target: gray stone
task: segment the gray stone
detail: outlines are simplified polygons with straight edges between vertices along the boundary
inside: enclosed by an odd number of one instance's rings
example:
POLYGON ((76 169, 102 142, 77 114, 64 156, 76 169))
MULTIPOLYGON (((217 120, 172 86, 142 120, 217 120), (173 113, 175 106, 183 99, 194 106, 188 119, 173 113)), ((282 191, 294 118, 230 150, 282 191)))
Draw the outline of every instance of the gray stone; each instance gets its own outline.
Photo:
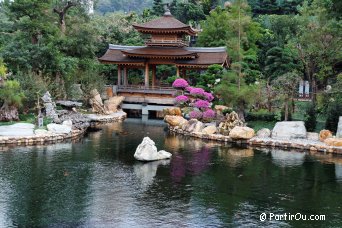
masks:
POLYGON ((15 123, 17 124, 2 126, 0 126, 0 136, 33 136, 34 134, 33 129, 34 131, 34 124, 26 123, 15 123))
POLYGON ((340 116, 339 119, 338 127, 337 128, 336 137, 338 138, 342 138, 342 116, 340 116))
POLYGON ((134 157, 136 159, 142 161, 152 161, 166 159, 170 159, 172 155, 171 153, 164 151, 166 150, 157 151, 157 149, 153 140, 152 140, 148 137, 144 137, 144 138, 141 144, 139 144, 135 152, 134 157))
POLYGON ((47 91, 41 99, 43 100, 44 104, 43 103, 45 110, 45 115, 48 117, 53 119, 53 121, 59 123, 60 121, 58 117, 58 115, 56 111, 56 107, 55 103, 52 100, 50 93, 47 91))
POLYGON ((257 137, 262 138, 269 138, 271 135, 271 131, 267 128, 264 128, 260 129, 257 133, 257 137))
POLYGON ((71 127, 66 125, 56 124, 51 123, 53 124, 48 124, 47 127, 49 132, 59 134, 66 134, 71 132, 71 127))
POLYGON ((62 106, 71 108, 74 107, 81 107, 82 105, 82 103, 81 102, 69 101, 60 100, 56 101, 56 104, 58 104, 62 106))
POLYGON ((275 126, 272 131, 272 138, 277 139, 306 139, 307 135, 307 132, 303 121, 283 121, 281 122, 277 122, 275 126))
POLYGON ((319 141, 319 134, 315 132, 307 132, 307 139, 310 140, 315 141, 319 141))
POLYGON ((62 123, 62 125, 69 126, 71 129, 73 124, 72 121, 73 120, 68 119, 70 120, 64 120, 62 123))

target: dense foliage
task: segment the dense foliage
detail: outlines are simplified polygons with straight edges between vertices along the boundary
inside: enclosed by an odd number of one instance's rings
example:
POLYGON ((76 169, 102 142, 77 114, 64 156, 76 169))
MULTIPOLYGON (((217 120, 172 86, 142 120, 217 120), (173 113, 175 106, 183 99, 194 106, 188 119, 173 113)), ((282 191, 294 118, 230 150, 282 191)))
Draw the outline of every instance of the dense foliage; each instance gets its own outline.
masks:
MULTIPOLYGON (((143 45, 145 37, 134 30, 131 24, 145 22, 164 14, 167 2, 172 14, 183 22, 201 30, 195 45, 208 47, 225 46, 229 54, 229 70, 224 69, 220 66, 211 66, 206 72, 188 71, 189 81, 196 86, 216 95, 215 103, 228 105, 238 110, 241 117, 246 113, 257 113, 261 110, 268 110, 272 115, 283 110, 284 118, 289 118, 295 109, 294 105, 298 89, 297 81, 308 80, 311 86, 312 109, 308 111, 308 115, 314 111, 319 115, 328 118, 327 127, 334 130, 333 126, 336 121, 336 116, 341 115, 337 105, 341 103, 341 71, 342 67, 341 20, 342 5, 340 0, 237 0, 229 2, 218 0, 172 0, 168 1, 158 0, 137 1, 107 0, 95 0, 95 14, 88 14, 89 0, 57 1, 47 0, 15 1, 4 0, 0 5, 0 60, 0 76, 3 80, 7 77, 18 82, 25 97, 24 106, 34 107, 36 95, 49 90, 55 98, 73 98, 73 85, 80 84, 86 98, 87 93, 94 88, 101 89, 105 83, 115 84, 117 72, 116 66, 99 64, 97 57, 103 55, 109 43, 127 45, 143 45)), ((160 82, 171 85, 176 79, 176 71, 174 66, 161 65, 157 67, 157 77, 160 82)), ((142 83, 141 71, 137 69, 130 72, 129 83, 138 84, 142 83)), ((307 119, 314 124, 315 119, 307 119)))

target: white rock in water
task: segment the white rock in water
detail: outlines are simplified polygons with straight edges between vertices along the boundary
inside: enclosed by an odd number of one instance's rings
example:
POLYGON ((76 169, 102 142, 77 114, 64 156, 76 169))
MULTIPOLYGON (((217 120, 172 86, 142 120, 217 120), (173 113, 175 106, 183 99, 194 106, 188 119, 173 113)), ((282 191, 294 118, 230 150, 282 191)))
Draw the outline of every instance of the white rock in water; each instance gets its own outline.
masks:
POLYGON ((158 152, 156 147, 154 141, 152 140, 148 137, 144 137, 143 141, 142 142, 137 148, 134 155, 134 158, 141 161, 152 161, 166 159, 170 159, 172 155, 172 154, 163 150, 162 150, 158 152))
POLYGON ((63 125, 67 126, 72 127, 72 120, 66 120, 64 121, 63 121, 62 125, 63 125))
POLYGON ((339 118, 338 129, 337 127, 336 137, 338 138, 342 138, 342 116, 340 116, 339 118))
POLYGON ((59 124, 55 124, 51 123, 53 124, 48 124, 47 127, 48 131, 53 133, 62 134, 66 134, 71 132, 71 127, 66 125, 59 124))
POLYGON ((275 126, 272 131, 272 138, 279 139, 302 139, 300 138, 306 139, 307 137, 307 132, 303 121, 284 121, 280 122, 277 122, 275 126))

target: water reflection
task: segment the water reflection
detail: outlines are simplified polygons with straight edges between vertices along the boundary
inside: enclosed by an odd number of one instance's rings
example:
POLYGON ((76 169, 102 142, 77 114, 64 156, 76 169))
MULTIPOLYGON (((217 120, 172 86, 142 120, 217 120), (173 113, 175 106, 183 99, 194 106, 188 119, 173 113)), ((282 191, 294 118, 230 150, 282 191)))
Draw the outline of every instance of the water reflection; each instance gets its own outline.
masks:
POLYGON ((140 162, 136 164, 134 164, 133 169, 134 167, 134 172, 138 179, 140 180, 141 184, 142 187, 145 188, 153 183, 153 180, 156 175, 157 171, 159 165, 168 165, 170 164, 170 160, 158 160, 160 161, 156 161, 145 163, 140 162))
POLYGON ((101 131, 90 133, 80 142, 59 144, 47 146, 15 148, 0 153, 0 227, 20 226, 35 227, 160 227, 255 227, 260 226, 281 227, 286 226, 309 227, 330 226, 341 227, 342 175, 342 157, 275 150, 260 151, 248 148, 238 148, 227 145, 180 136, 168 133, 162 123, 155 123, 151 125, 134 120, 120 124, 105 125, 101 131), (133 154, 144 136, 148 136, 154 140, 158 149, 165 149, 173 154, 172 159, 150 163, 141 163, 134 160, 133 154), (329 216, 325 223, 315 222, 276 221, 263 223, 259 221, 259 214, 264 212, 287 213, 325 214, 329 216))
POLYGON ((271 149, 270 152, 272 156, 272 159, 273 163, 280 167, 288 167, 301 166, 304 162, 306 154, 302 152, 288 151, 283 150, 279 149, 271 149))
POLYGON ((248 161, 248 159, 254 156, 254 152, 253 149, 247 148, 237 148, 224 146, 222 146, 218 148, 218 153, 219 157, 226 161, 229 165, 231 167, 237 167, 244 163, 244 162, 248 161))

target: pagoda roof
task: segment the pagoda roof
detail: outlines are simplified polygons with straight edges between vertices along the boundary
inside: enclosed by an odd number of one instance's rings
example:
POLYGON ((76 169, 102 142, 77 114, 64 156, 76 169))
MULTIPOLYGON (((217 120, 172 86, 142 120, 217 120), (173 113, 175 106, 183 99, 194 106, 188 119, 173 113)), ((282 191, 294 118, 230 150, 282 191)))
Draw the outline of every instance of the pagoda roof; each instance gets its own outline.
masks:
POLYGON ((139 47, 141 48, 137 48, 122 50, 122 53, 130 57, 161 58, 170 58, 174 59, 185 58, 193 58, 197 57, 197 56, 196 52, 182 48, 170 47, 139 47))
POLYGON ((149 33, 184 33, 190 35, 195 35, 196 31, 191 28, 191 26, 185 24, 175 18, 169 13, 165 13, 163 16, 145 23, 141 24, 133 24, 133 27, 139 31, 139 32, 151 34, 149 33))
POLYGON ((107 52, 101 57, 98 59, 103 63, 121 64, 128 65, 133 65, 142 66, 151 58, 170 59, 171 63, 180 66, 198 68, 206 68, 213 64, 217 64, 225 66, 228 66, 228 59, 227 52, 225 47, 209 48, 188 47, 184 48, 168 47, 159 47, 133 46, 113 45, 109 45, 107 52))

